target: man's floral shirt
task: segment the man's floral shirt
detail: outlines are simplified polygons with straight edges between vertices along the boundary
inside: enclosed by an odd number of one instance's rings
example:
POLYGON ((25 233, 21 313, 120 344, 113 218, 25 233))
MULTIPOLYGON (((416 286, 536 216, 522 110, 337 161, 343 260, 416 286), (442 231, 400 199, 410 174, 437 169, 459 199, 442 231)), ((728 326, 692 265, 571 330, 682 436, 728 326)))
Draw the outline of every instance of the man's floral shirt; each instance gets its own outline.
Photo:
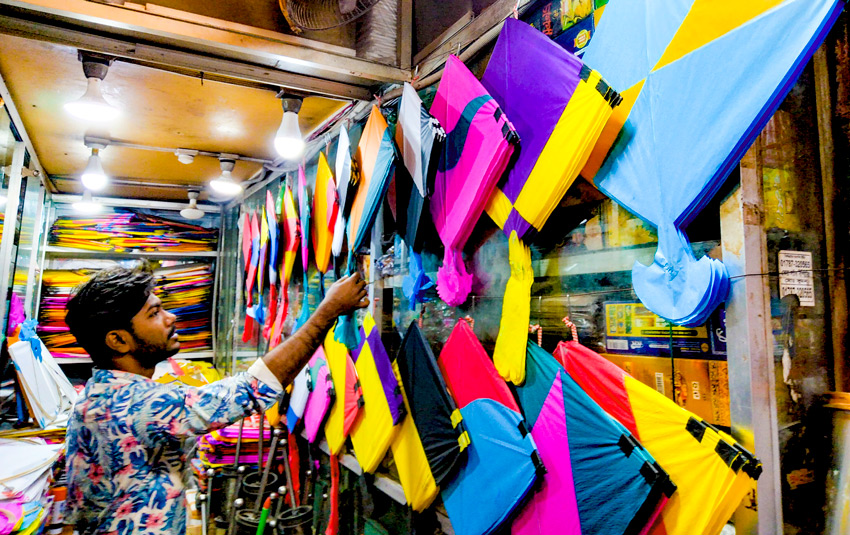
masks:
POLYGON ((278 394, 276 380, 260 381, 257 377, 268 378, 270 373, 261 360, 250 371, 198 388, 173 383, 162 384, 139 375, 115 370, 96 370, 76 403, 67 432, 68 498, 65 523, 76 524, 80 534, 158 534, 179 535, 185 533, 186 517, 185 491, 191 478, 190 462, 197 436, 228 425, 258 410, 272 405, 278 394), (255 373, 259 364, 262 373, 255 373))

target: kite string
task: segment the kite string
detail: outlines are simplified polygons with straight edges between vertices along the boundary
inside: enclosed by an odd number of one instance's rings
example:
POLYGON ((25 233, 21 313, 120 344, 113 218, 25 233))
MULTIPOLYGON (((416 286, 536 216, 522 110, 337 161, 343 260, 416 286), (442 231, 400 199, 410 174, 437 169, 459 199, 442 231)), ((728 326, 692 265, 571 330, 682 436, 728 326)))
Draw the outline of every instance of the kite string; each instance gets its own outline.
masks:
POLYGON ((733 276, 728 278, 732 280, 748 277, 779 276, 806 273, 826 273, 833 272, 837 273, 849 271, 850 267, 842 267, 840 268, 832 267, 827 268, 805 269, 801 270, 777 271, 772 271, 760 273, 751 273, 733 276))
POLYGON ((569 319, 569 316, 565 316, 562 321, 570 330, 572 337, 572 341, 579 342, 577 327, 574 322, 569 319))
POLYGON ((474 331, 474 327, 475 321, 470 315, 468 315, 462 318, 462 319, 467 322, 472 330, 474 331))
POLYGON ((537 333, 537 342, 539 347, 542 347, 542 343, 543 329, 540 324, 530 324, 528 329, 530 334, 537 333))

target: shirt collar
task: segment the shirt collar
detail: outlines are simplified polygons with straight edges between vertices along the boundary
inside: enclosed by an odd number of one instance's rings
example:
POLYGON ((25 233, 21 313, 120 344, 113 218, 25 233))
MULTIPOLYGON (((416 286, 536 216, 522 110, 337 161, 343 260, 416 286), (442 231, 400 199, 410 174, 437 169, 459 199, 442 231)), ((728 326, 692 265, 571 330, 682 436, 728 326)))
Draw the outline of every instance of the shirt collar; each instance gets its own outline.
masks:
POLYGON ((129 384, 139 382, 148 382, 152 380, 144 376, 133 373, 117 370, 113 370, 95 369, 92 377, 95 383, 102 383, 114 385, 129 384))

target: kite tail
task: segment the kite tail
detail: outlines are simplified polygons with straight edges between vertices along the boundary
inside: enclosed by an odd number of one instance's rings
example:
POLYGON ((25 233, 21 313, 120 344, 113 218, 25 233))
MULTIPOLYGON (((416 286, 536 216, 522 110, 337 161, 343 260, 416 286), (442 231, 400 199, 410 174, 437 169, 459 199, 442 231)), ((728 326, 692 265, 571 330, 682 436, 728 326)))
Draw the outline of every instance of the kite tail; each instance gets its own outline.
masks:
POLYGON ((298 446, 296 440, 296 436, 291 432, 289 432, 287 444, 288 444, 288 459, 292 476, 292 488, 295 498, 296 503, 291 506, 296 507, 300 505, 300 499, 299 501, 301 487, 300 482, 300 475, 301 471, 300 462, 300 456, 298 446))
POLYGON ((263 337, 265 340, 269 340, 271 334, 274 326, 276 323, 277 308, 278 298, 279 298, 276 284, 272 284, 270 288, 270 296, 268 308, 268 312, 263 329, 263 337))
POLYGON ((425 291, 433 287, 434 283, 427 275, 423 267, 421 255, 409 248, 409 273, 403 280, 402 287, 403 293, 408 300, 408 306, 411 311, 415 310, 417 304, 426 302, 425 291))
POLYGON ((249 343, 254 344, 256 339, 255 336, 256 324, 254 316, 254 307, 247 307, 243 329, 242 338, 243 343, 249 343))
POLYGON ((306 270, 303 276, 303 296, 300 314, 296 321, 294 330, 298 329, 308 321, 310 316, 309 303, 309 282, 306 270))
POLYGON ((325 273, 320 271, 319 274, 319 289, 321 298, 324 299, 325 295, 325 273))
POLYGON ((471 290, 473 277, 466 271, 461 251, 446 248, 444 258, 443 265, 439 268, 437 276, 437 287, 440 298, 450 306, 458 306, 465 302, 471 290))
POLYGON ((340 482, 340 473, 338 455, 330 455, 330 472, 331 478, 330 501, 330 513, 325 535, 337 535, 339 526, 339 504, 340 482))
POLYGON ((509 258, 511 273, 505 291, 499 333, 496 342, 493 358, 496 369, 505 380, 518 385, 525 381, 525 363, 530 313, 531 287, 534 281, 530 250, 518 237, 516 231, 512 231, 509 241, 509 258))
MULTIPOLYGON (((360 343, 360 338, 355 323, 354 313, 338 317, 336 328, 334 331, 335 340, 345 345, 350 350, 356 349, 360 343)), ((348 263, 346 271, 346 275, 351 275, 354 269, 355 260, 353 252, 349 250, 348 263)))
POLYGON ((282 335, 283 326, 288 313, 288 293, 285 287, 282 287, 279 309, 277 315, 270 342, 270 347, 274 347, 280 343, 282 335))

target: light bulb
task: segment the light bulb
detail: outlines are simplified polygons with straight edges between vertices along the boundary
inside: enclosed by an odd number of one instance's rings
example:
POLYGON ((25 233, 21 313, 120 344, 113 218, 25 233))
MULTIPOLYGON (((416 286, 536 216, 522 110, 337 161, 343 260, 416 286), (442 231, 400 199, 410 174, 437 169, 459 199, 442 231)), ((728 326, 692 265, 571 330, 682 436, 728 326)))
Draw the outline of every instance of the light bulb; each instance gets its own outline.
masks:
POLYGON ((102 205, 98 202, 94 201, 90 190, 86 190, 83 195, 81 200, 74 203, 72 206, 75 211, 82 214, 94 214, 100 212, 102 205))
POLYGON ((65 104, 64 107, 67 112, 76 117, 85 120, 93 122, 104 122, 112 120, 118 117, 121 113, 119 109, 109 104, 104 97, 101 90, 101 79, 94 77, 89 77, 87 80, 87 88, 85 93, 80 99, 65 104))
POLYGON ((82 183, 88 190, 99 191, 103 189, 108 183, 108 178, 103 169, 99 156, 99 149, 93 147, 92 152, 86 167, 82 174, 81 179, 82 183))
POLYGON ((220 195, 227 197, 233 197, 242 192, 242 186, 234 181, 229 170, 226 170, 222 172, 221 176, 211 181, 210 186, 214 191, 220 195))
POLYGON ((200 219, 204 217, 204 212, 197 208, 197 204, 198 192, 192 191, 188 192, 189 200, 190 198, 188 207, 181 210, 180 212, 181 216, 187 219, 191 220, 195 220, 200 219))
POLYGON ((277 152, 281 157, 287 160, 297 160, 302 154, 305 147, 298 121, 298 114, 292 111, 284 111, 283 118, 281 124, 275 136, 274 145, 277 152))

